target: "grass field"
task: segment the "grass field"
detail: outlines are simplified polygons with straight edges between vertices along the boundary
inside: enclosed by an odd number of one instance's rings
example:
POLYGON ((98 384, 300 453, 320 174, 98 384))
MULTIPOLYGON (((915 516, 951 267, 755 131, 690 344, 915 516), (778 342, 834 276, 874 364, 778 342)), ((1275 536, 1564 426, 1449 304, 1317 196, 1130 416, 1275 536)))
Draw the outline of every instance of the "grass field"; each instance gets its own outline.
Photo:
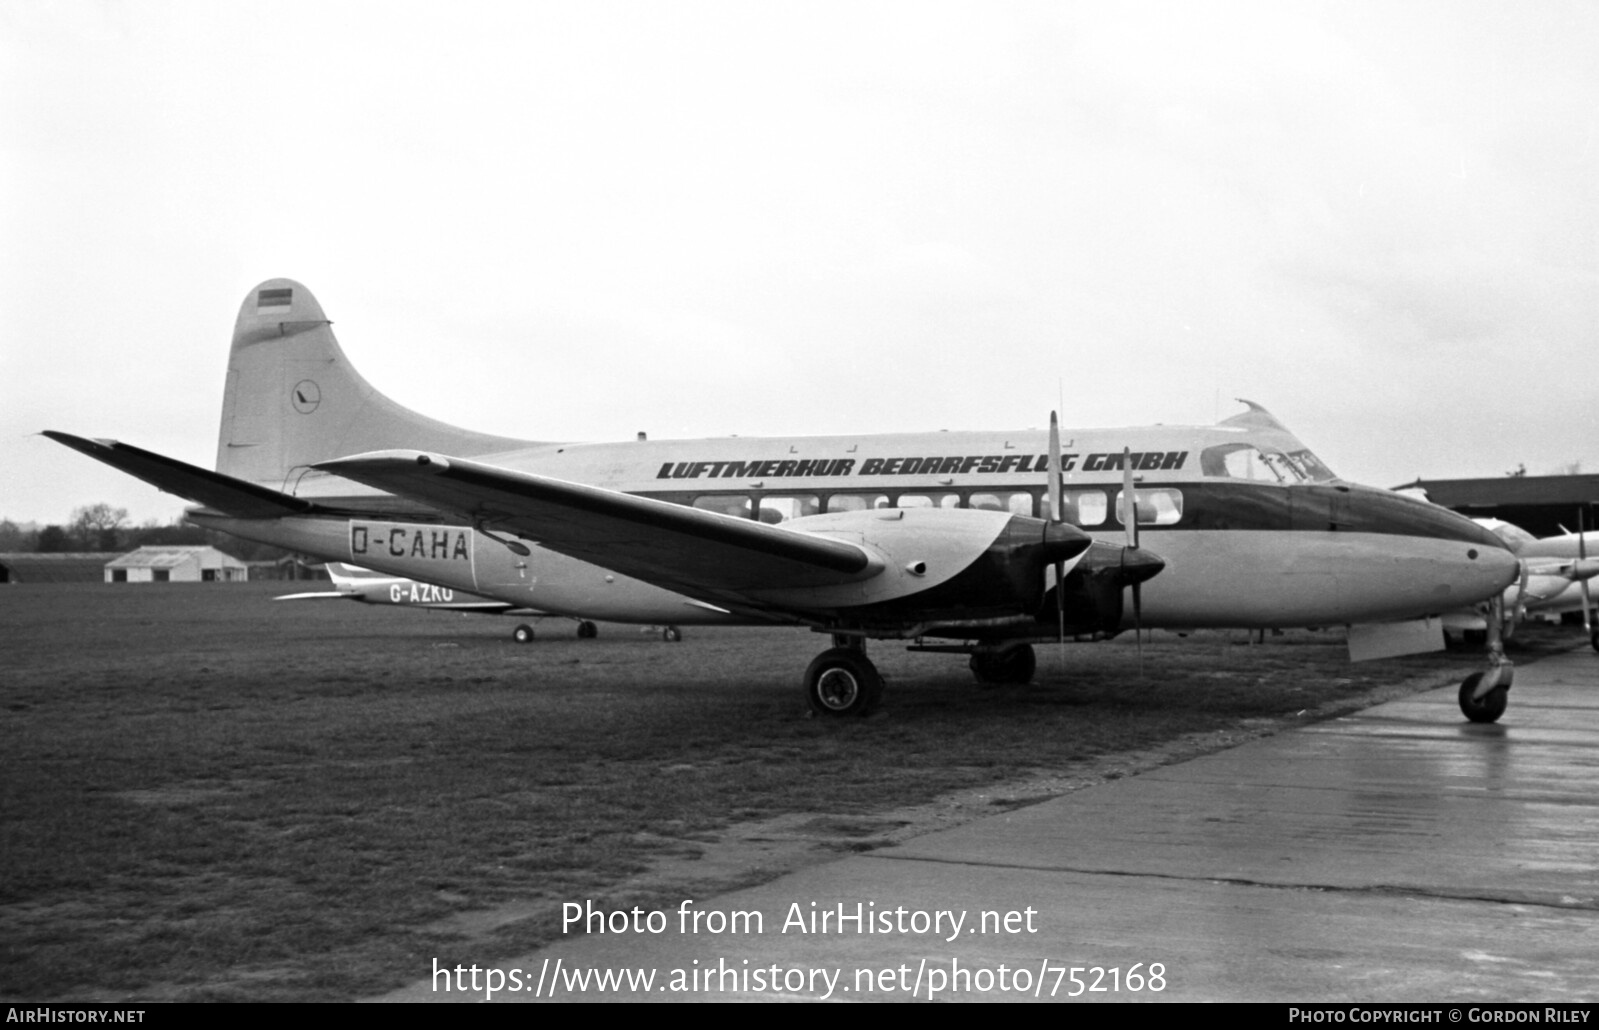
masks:
POLYGON ((733 824, 807 813, 839 849, 871 847, 871 817, 963 790, 1088 769, 1104 756, 1219 731, 1259 732, 1362 707, 1376 697, 1460 680, 1479 660, 1460 653, 1348 665, 1339 634, 1293 633, 1244 647, 1245 634, 1156 635, 1140 683, 1131 641, 1069 646, 1066 668, 1044 647, 1036 683, 1015 689, 977 690, 961 658, 873 645, 889 687, 882 717, 843 721, 807 718, 798 677, 826 639, 800 630, 689 629, 677 645, 628 627, 603 626, 600 640, 574 640, 569 623, 544 622, 535 645, 512 644, 509 620, 326 603, 272 603, 291 584, 0 586, 0 997, 30 1000, 326 1000, 370 996, 424 977, 434 956, 447 965, 511 958, 559 935, 559 903, 591 897, 608 908, 700 897, 774 876, 781 868, 696 868, 692 860, 733 824), (669 857, 672 877, 640 875, 669 857))

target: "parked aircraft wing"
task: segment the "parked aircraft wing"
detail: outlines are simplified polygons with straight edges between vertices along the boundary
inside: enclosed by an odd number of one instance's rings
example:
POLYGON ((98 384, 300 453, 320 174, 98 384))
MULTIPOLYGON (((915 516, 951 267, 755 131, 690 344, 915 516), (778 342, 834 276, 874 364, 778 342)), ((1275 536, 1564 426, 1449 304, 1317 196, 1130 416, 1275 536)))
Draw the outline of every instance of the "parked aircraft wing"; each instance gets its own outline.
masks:
POLYGON ((269 518, 312 513, 319 510, 316 505, 251 483, 194 466, 117 441, 88 439, 57 431, 44 431, 43 435, 153 485, 162 490, 237 518, 269 518))
POLYGON ((618 572, 695 595, 754 592, 765 589, 840 585, 869 579, 883 569, 882 560, 859 544, 689 507, 462 459, 409 451, 383 451, 319 463, 314 467, 462 515, 484 530, 515 535, 618 572))

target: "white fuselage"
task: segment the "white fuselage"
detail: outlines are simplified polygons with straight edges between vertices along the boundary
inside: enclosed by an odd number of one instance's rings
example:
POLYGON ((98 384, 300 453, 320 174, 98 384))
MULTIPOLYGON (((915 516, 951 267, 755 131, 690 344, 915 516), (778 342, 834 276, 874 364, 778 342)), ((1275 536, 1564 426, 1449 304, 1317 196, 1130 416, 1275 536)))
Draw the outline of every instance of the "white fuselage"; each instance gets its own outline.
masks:
MULTIPOLYGON (((1494 595, 1515 577, 1516 560, 1489 532, 1430 504, 1338 481, 1281 428, 1222 426, 1079 430, 1062 440, 1066 521, 1119 546, 1127 533, 1119 518, 1125 452, 1135 468, 1140 544, 1165 560, 1166 568, 1142 586, 1142 624, 1152 627, 1266 627, 1341 624, 1406 619, 1441 612, 1494 595)), ((838 511, 971 507, 1045 517, 1046 436, 1042 431, 777 439, 735 438, 688 441, 547 445, 474 457, 486 464, 808 529, 826 525, 810 517, 838 511)), ((751 620, 703 600, 683 596, 538 547, 521 557, 505 546, 491 521, 477 528, 414 521, 392 498, 338 477, 313 472, 296 480, 295 496, 352 512, 348 519, 293 517, 260 522, 199 513, 193 519, 253 539, 550 612, 624 622, 687 624, 751 620)))

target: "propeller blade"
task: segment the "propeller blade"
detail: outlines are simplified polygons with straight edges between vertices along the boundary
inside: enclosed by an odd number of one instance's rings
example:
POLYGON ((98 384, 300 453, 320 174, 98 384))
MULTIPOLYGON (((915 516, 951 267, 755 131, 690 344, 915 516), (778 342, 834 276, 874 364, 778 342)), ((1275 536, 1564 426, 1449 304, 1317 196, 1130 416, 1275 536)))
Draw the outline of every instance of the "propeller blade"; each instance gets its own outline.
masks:
MULTIPOLYGON (((1048 489, 1051 521, 1058 523, 1063 522, 1063 485, 1062 452, 1057 412, 1052 411, 1050 416, 1048 489)), ((1063 669, 1065 662, 1064 634, 1065 622, 1064 578, 1065 571, 1063 562, 1056 562, 1055 567, 1057 606, 1058 649, 1063 669)))
POLYGON ((1063 518, 1063 473, 1061 456, 1062 452, 1057 412, 1052 412, 1050 417, 1049 440, 1048 492, 1051 511, 1050 520, 1060 522, 1063 518))
MULTIPOLYGON (((1126 535, 1126 545, 1123 555, 1124 568, 1130 556, 1136 557, 1139 546, 1137 500, 1130 454, 1130 448, 1124 448, 1123 474, 1123 503, 1122 518, 1126 535)), ((1143 677, 1142 632, 1141 615, 1141 581, 1131 583, 1135 631, 1135 640, 1138 658, 1140 681, 1143 677)))
POLYGON ((1137 513, 1133 471, 1131 467, 1130 448, 1124 448, 1124 457, 1123 468, 1124 474, 1123 495, 1124 509, 1122 514, 1128 547, 1135 549, 1139 547, 1137 513))
MULTIPOLYGON (((1590 612, 1591 604, 1590 590, 1587 580, 1579 581, 1582 600, 1584 633, 1593 641, 1595 639, 1590 612)), ((1578 509, 1578 547, 1579 559, 1584 561, 1587 557, 1585 543, 1586 535, 1586 504, 1578 509)))
POLYGON ((1512 637, 1515 629, 1524 615, 1524 607, 1528 589, 1531 571, 1530 564, 1525 560, 1521 560, 1521 573, 1514 601, 1509 612, 1505 615, 1506 621, 1503 636, 1507 640, 1512 637))

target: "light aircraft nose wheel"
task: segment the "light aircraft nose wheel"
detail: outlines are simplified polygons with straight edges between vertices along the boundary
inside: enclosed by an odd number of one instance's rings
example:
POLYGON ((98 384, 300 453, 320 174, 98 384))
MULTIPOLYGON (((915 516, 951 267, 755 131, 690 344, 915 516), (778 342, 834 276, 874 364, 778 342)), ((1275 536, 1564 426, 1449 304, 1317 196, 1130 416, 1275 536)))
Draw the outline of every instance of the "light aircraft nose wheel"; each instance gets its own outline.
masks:
POLYGON ((662 631, 662 637, 663 641, 670 643, 680 642, 682 638, 681 631, 676 626, 667 626, 662 631))
POLYGON ((513 631, 513 640, 517 643, 522 644, 531 643, 535 638, 534 630, 532 626, 525 624, 520 624, 513 631))
POLYGON ((576 634, 578 639, 591 639, 596 638, 598 633, 597 626, 591 621, 583 620, 578 623, 576 634))
POLYGON ((1492 723, 1497 721, 1506 709, 1508 700, 1508 687, 1502 686, 1495 688, 1481 698, 1474 698, 1474 692, 1485 674, 1478 672, 1466 677, 1460 688, 1458 699, 1462 713, 1473 723, 1492 723))
POLYGON ((811 662, 805 674, 805 688, 807 701, 811 709, 819 715, 838 717, 868 715, 879 703, 883 687, 882 679, 872 663, 858 649, 834 648, 824 652, 811 662))

